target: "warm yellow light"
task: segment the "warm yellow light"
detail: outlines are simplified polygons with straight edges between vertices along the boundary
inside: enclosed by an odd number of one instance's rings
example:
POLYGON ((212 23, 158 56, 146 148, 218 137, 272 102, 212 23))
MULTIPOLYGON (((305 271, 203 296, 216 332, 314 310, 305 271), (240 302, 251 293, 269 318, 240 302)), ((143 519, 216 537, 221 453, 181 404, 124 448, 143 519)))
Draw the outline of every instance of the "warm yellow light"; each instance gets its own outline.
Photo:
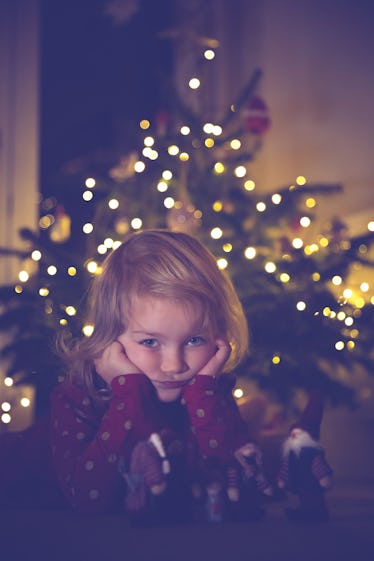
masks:
POLYGON ((342 341, 337 341, 335 344, 335 349, 339 351, 343 350, 345 346, 344 342, 342 341))
POLYGON ((83 192, 82 197, 84 201, 88 202, 92 200, 94 196, 93 192, 87 190, 83 192))
POLYGON ((226 269, 228 266, 228 261, 224 258, 221 258, 217 259, 217 265, 220 270, 226 269))
POLYGON ((352 290, 348 288, 344 290, 343 293, 344 298, 348 299, 352 298, 353 294, 352 290))
POLYGON ((278 355, 274 355, 272 359, 272 363, 275 364, 279 364, 281 360, 279 356, 278 355))
POLYGON ((141 219, 142 218, 136 217, 132 219, 130 223, 132 228, 135 230, 137 230, 141 228, 143 223, 141 219))
POLYGON ((71 267, 68 267, 67 271, 69 276, 75 276, 77 273, 77 269, 73 266, 69 266, 71 267))
POLYGON ((162 173, 162 178, 166 181, 168 181, 172 179, 173 175, 171 171, 172 170, 164 170, 162 173))
POLYGON ((53 224, 55 220, 53 216, 51 215, 45 215, 41 217, 39 221, 39 226, 43 229, 47 229, 53 224))
POLYGON ((216 227, 211 230, 210 235, 212 238, 213 239, 219 239, 222 237, 223 233, 222 229, 218 227, 216 227))
POLYGON ((66 318, 63 318, 59 320, 59 324, 62 326, 67 326, 68 324, 68 322, 66 318))
POLYGON ((368 292, 370 288, 369 284, 366 282, 362 282, 360 286, 361 291, 364 292, 368 292))
POLYGON ((98 268, 98 266, 97 262, 93 261, 90 261, 86 264, 86 268, 89 273, 95 274, 98 268))
POLYGON ((238 387, 234 389, 233 394, 236 399, 241 399, 239 398, 243 397, 244 393, 242 389, 238 387))
POLYGON ((142 119, 144 120, 141 120, 139 124, 141 129, 143 130, 147 130, 150 126, 150 122, 146 119, 142 119))
POLYGON ((233 150, 237 150, 241 148, 241 141, 238 139, 233 139, 230 143, 230 145, 233 150))
POLYGON ((176 145, 171 145, 168 147, 168 151, 169 155, 176 156, 179 152, 180 151, 178 146, 176 145))
POLYGON ((155 141, 155 140, 152 136, 148 136, 144 138, 144 145, 147 147, 152 147, 154 145, 155 141))
POLYGON ((173 197, 166 197, 164 200, 164 206, 168 209, 170 209, 174 207, 175 201, 173 197))
POLYGON ((65 310, 67 314, 67 315, 72 316, 76 315, 77 312, 75 307, 73 306, 67 306, 65 309, 65 310))
POLYGON ((273 262, 270 261, 265 263, 264 268, 267 273, 273 273, 275 272, 277 268, 274 262, 273 262))
POLYGON ((355 342, 350 340, 349 340, 346 345, 348 350, 351 351, 353 351, 355 347, 355 342))
POLYGON ((197 78, 193 78, 189 80, 189 87, 194 90, 198 89, 200 85, 200 80, 197 78))
POLYGON ((211 49, 206 49, 204 53, 204 57, 208 60, 213 60, 215 56, 215 52, 211 49))
POLYGON ((202 211, 198 209, 196 210, 195 210, 193 214, 195 219, 199 220, 200 219, 202 218, 202 211))
POLYGON ((49 289, 45 287, 41 287, 39 290, 39 295, 42 297, 47 297, 49 294, 49 289))
POLYGON ((23 270, 21 270, 18 275, 20 282, 27 282, 29 279, 29 273, 27 271, 23 270))
POLYGON ((374 221, 370 221, 367 226, 367 227, 370 232, 374 232, 374 221))
POLYGON ((250 260, 255 258, 256 256, 256 249, 253 247, 249 246, 245 249, 244 253, 245 257, 250 260))
POLYGON ((252 180, 249 179, 245 181, 244 185, 244 189, 248 191, 253 191, 255 188, 255 182, 252 180))
POLYGON ((82 231, 86 234, 88 234, 92 233, 94 228, 92 223, 85 223, 82 228, 82 231))
POLYGON ((297 310, 300 311, 304 311, 306 308, 306 303, 303 301, 298 301, 296 305, 297 310))
POLYGON ((214 128, 214 127, 213 123, 205 123, 203 126, 203 131, 207 134, 213 134, 214 128))
POLYGON ((306 179, 305 177, 300 175, 300 176, 297 177, 296 180, 297 185, 300 185, 301 186, 306 184, 306 179))
POLYGON ((145 163, 143 161, 139 160, 140 161, 135 162, 134 167, 134 171, 137 173, 142 173, 145 169, 145 163))
POLYGON ((282 283, 286 283, 290 281, 290 275, 286 273, 281 273, 279 277, 279 278, 282 283))
POLYGON ((1 421, 5 424, 9 424, 11 421, 11 417, 9 413, 3 413, 1 416, 1 421))
POLYGON ((247 172, 246 167, 242 165, 238 166, 237 166, 234 171, 234 175, 239 178, 244 178, 247 172))
POLYGON ((159 183, 157 185, 157 190, 162 193, 163 192, 167 191, 168 187, 168 184, 164 181, 159 181, 159 183))
POLYGON ((113 198, 108 201, 108 206, 111 210, 115 210, 119 208, 120 204, 118 199, 113 198))
POLYGON ((189 160, 189 154, 186 152, 181 152, 179 156, 179 159, 184 162, 189 160))
POLYGON ((14 382, 13 378, 9 377, 5 377, 4 380, 4 385, 7 387, 12 387, 14 383, 14 382))
POLYGON ((354 320, 351 316, 345 318, 344 322, 347 327, 351 327, 353 325, 354 321, 354 320))
POLYGON ((21 285, 17 285, 14 287, 14 291, 18 294, 21 294, 23 291, 23 287, 21 285))
POLYGON ((180 130, 181 134, 185 136, 188 136, 186 135, 190 134, 190 128, 187 126, 185 125, 180 128, 180 130))
POLYGON ((312 279, 314 282, 318 282, 320 279, 321 278, 320 273, 316 272, 315 271, 312 275, 312 279))
POLYGON ((256 204, 256 208, 258 212, 264 212, 266 209, 266 204, 263 202, 261 201, 256 204))
POLYGON ((222 247, 223 251, 226 253, 228 253, 232 251, 233 247, 231 243, 225 243, 222 247))
POLYGON ((223 205, 224 204, 220 201, 215 201, 212 206, 212 207, 215 212, 219 212, 222 211, 223 205))
POLYGON ((85 180, 85 186, 89 189, 91 189, 95 187, 96 183, 95 179, 91 177, 90 177, 85 180))
POLYGON ((42 254, 39 250, 34 250, 31 254, 31 256, 32 260, 37 261, 41 260, 42 254))
POLYGON ((56 275, 57 271, 57 267, 53 265, 50 265, 47 269, 47 273, 51 276, 52 276, 56 275))
POLYGON ((1 407, 2 411, 7 412, 9 412, 11 409, 11 404, 8 402, 3 402, 2 404, 1 402, 1 407))
POLYGON ((30 399, 26 397, 22 397, 20 400, 20 405, 25 408, 29 407, 31 404, 31 403, 30 399))
POLYGON ((342 284, 343 280, 341 276, 337 275, 335 275, 331 280, 332 284, 334 284, 336 286, 340 286, 342 284))
POLYGON ((114 240, 111 238, 109 237, 105 239, 103 243, 104 243, 104 245, 108 248, 112 248, 113 246, 114 240))
POLYGON ((304 228, 306 228, 310 226, 311 222, 310 218, 306 216, 304 216, 300 218, 300 225, 304 228))
POLYGON ((83 334, 87 337, 89 337, 93 334, 94 330, 94 325, 89 323, 88 323, 84 325, 82 329, 83 334))
POLYGON ((272 195, 272 202, 277 205, 281 203, 282 199, 282 196, 279 194, 277 193, 272 195))
POLYGON ((214 147, 214 139, 213 139, 210 137, 205 139, 204 143, 207 148, 210 148, 214 147))
POLYGON ((300 238, 294 238, 292 241, 292 245, 295 249, 299 249, 303 247, 303 243, 304 243, 302 239, 300 238))
POLYGON ((312 197, 310 197, 306 199, 305 204, 307 208, 314 208, 316 205, 316 200, 312 197))
POLYGON ((350 333, 351 338, 355 339, 356 338, 359 336, 359 332, 358 329, 352 329, 350 333))
POLYGON ((325 237, 321 237, 319 241, 320 246, 323 247, 328 247, 329 243, 329 242, 328 238, 325 237))
POLYGON ((214 165, 214 169, 215 173, 220 174, 224 172, 225 170, 225 166, 220 162, 218 162, 214 165))
POLYGON ((216 136, 218 136, 222 134, 222 127, 219 125, 214 125, 213 130, 213 134, 216 136))
POLYGON ((104 244, 99 244, 97 248, 97 252, 101 255, 103 255, 107 253, 108 249, 104 244))

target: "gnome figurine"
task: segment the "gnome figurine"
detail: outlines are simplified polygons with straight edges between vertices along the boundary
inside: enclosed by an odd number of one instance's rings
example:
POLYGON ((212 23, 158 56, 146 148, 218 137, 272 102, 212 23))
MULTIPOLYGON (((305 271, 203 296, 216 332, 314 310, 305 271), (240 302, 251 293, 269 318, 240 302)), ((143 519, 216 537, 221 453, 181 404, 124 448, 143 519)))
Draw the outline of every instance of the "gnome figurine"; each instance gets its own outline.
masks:
POLYGON ((324 451, 319 442, 321 424, 323 413, 323 400, 321 394, 315 390, 310 396, 305 409, 299 421, 290 427, 289 435, 283 445, 283 456, 277 479, 278 487, 296 494, 299 500, 299 507, 295 509, 286 509, 286 513, 289 519, 297 521, 306 521, 315 522, 328 520, 328 511, 325 501, 325 491, 331 487, 332 479, 332 470, 326 461, 324 451))

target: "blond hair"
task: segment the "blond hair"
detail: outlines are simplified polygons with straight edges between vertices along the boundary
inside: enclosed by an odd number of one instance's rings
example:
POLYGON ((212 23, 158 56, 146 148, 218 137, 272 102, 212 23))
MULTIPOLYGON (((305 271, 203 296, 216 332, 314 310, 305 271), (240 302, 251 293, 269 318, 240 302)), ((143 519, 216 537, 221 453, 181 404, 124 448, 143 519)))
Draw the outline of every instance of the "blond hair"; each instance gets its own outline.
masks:
POLYGON ((126 322, 130 315, 131 306, 134 298, 143 296, 160 297, 186 302, 195 302, 202 307, 204 326, 217 336, 226 338, 231 346, 231 353, 224 370, 231 370, 241 362, 247 352, 248 344, 248 330, 247 323, 241 304, 231 281, 226 273, 218 269, 215 257, 196 239, 184 233, 165 230, 145 230, 131 235, 126 241, 109 255, 104 262, 102 273, 93 279, 89 296, 88 320, 94 324, 93 335, 68 344, 64 343, 60 346, 69 365, 69 376, 76 378, 92 392, 94 385, 94 361, 126 328, 126 322))

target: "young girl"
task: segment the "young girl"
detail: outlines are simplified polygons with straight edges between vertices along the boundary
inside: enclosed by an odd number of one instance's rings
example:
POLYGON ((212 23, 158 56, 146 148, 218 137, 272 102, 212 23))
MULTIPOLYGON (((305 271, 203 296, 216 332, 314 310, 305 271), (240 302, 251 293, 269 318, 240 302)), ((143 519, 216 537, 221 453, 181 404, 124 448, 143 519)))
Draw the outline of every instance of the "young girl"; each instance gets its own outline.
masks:
MULTIPOLYGON (((94 279, 90 295, 89 319, 94 325, 93 335, 61 346, 68 367, 66 379, 54 389, 51 398, 51 418, 53 463, 60 487, 69 503, 77 510, 95 512, 128 512, 143 515, 154 511, 158 517, 164 512, 175 518, 191 510, 192 497, 209 505, 207 518, 220 519, 220 502, 238 503, 242 475, 239 468, 248 464, 248 435, 231 392, 235 381, 229 373, 245 356, 248 344, 247 324, 241 305, 230 280, 217 266, 215 258, 195 239, 185 234, 158 230, 151 230, 133 234, 105 260, 102 273, 94 279)), ((259 482, 264 482, 260 472, 259 482)))

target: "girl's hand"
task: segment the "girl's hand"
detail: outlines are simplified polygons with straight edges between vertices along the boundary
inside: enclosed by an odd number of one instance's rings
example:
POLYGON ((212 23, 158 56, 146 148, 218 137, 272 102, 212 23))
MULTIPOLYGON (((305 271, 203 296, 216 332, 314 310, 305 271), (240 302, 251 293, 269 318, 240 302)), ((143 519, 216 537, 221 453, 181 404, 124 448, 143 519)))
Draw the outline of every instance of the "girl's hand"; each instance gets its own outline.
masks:
POLYGON ((204 375, 215 376, 222 371, 224 365, 229 357, 231 350, 229 343, 223 339, 217 339, 216 344, 217 348, 215 353, 208 362, 196 375, 204 375))
POLYGON ((128 374, 141 373, 141 372, 128 358, 122 344, 117 340, 112 343, 107 347, 105 349, 100 357, 94 361, 95 367, 97 372, 109 385, 115 377, 128 374))

